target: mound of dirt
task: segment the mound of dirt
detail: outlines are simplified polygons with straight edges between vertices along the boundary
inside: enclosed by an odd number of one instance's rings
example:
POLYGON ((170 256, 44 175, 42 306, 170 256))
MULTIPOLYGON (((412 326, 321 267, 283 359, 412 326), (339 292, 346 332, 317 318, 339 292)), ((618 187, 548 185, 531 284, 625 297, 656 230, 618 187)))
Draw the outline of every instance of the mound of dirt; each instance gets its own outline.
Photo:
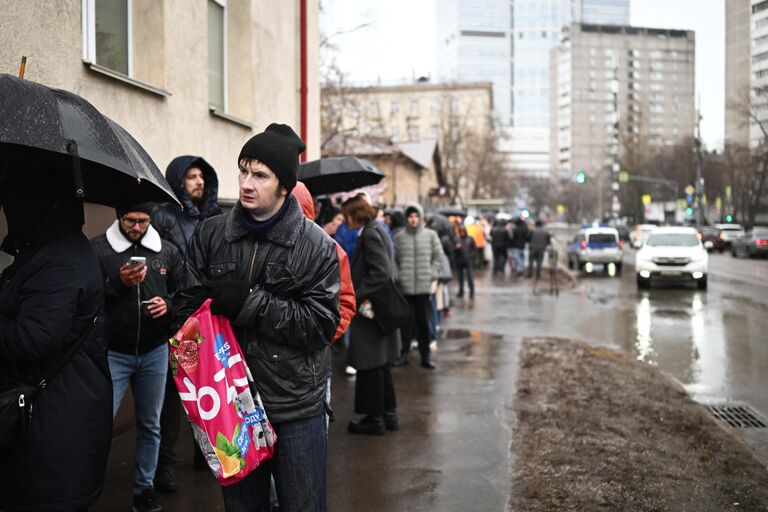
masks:
POLYGON ((768 473, 746 445, 716 422, 703 407, 691 401, 685 391, 655 368, 636 361, 617 351, 564 339, 539 338, 524 340, 520 350, 517 394, 515 406, 517 421, 513 432, 511 449, 515 463, 509 511, 681 511, 768 510, 768 473))

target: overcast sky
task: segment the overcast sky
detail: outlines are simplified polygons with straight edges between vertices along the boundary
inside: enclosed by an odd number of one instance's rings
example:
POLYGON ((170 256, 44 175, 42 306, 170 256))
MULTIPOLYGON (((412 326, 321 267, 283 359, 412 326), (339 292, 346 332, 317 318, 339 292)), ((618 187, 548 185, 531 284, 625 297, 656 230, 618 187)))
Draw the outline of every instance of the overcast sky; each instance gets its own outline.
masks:
MULTIPOLYGON (((337 48, 336 61, 351 82, 372 82, 393 83, 424 75, 434 75, 435 57, 435 0, 322 0, 321 30, 327 35, 352 29, 366 22, 371 25, 348 34, 339 34, 330 39, 337 48)), ((696 31, 696 85, 701 105, 703 138, 708 147, 722 147, 724 118, 724 0, 631 0, 631 24, 637 26, 688 29, 696 31)))

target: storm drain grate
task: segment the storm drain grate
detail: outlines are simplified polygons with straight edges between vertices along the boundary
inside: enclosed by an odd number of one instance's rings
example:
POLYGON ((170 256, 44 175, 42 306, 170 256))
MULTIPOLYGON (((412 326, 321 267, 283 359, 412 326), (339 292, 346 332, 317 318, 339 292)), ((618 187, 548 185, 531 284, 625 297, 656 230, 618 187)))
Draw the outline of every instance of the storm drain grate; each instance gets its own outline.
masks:
POLYGON ((766 428, 767 426, 765 421, 752 409, 748 406, 741 405, 737 406, 707 406, 707 409, 718 419, 727 423, 730 427, 739 428, 766 428))

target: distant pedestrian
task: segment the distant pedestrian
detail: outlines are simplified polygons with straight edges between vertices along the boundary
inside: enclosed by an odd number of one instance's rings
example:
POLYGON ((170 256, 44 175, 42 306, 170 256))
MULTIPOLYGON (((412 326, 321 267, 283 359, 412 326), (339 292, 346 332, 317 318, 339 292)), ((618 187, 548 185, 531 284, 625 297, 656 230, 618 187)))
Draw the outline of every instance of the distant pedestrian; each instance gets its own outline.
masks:
POLYGON ((161 436, 160 420, 168 367, 168 339, 171 334, 170 318, 171 296, 181 284, 184 272, 179 251, 172 243, 162 239, 150 223, 151 203, 143 203, 118 212, 118 218, 104 234, 92 240, 104 280, 109 349, 108 358, 113 385, 113 418, 117 413, 129 385, 133 394, 137 435, 133 491, 133 512, 157 512, 162 510, 153 493, 161 436))
POLYGON ((349 354, 350 364, 357 369, 354 407, 355 413, 365 415, 358 421, 351 421, 348 425, 348 431, 353 434, 382 435, 388 430, 399 430, 399 422, 396 412, 396 399, 390 366, 398 357, 400 349, 400 330, 384 335, 371 317, 377 313, 370 305, 370 299, 380 293, 393 278, 396 268, 393 245, 388 234, 376 219, 376 211, 361 195, 346 200, 342 206, 346 221, 352 228, 362 228, 352 265, 352 275, 359 311, 353 318, 350 328, 350 339, 349 354))
POLYGON ((0 248, 15 259, 0 275, 0 386, 5 391, 5 376, 35 385, 48 376, 73 344, 81 342, 80 347, 50 383, 35 398, 31 425, 26 434, 18 438, 10 453, 0 457, 0 509, 7 511, 84 511, 101 495, 112 435, 112 385, 109 375, 103 313, 103 283, 95 253, 82 231, 84 216, 82 200, 76 198, 74 180, 69 169, 46 167, 33 159, 23 156, 21 150, 4 147, 0 154, 0 206, 7 222, 7 234, 0 248))
MULTIPOLYGON (((435 366, 430 355, 430 344, 429 321, 431 295, 437 287, 437 282, 441 274, 443 249, 437 234, 423 226, 423 209, 417 204, 409 204, 405 209, 406 228, 394 234, 397 265, 398 269, 397 280, 403 294, 410 303, 414 313, 419 351, 421 359, 421 367, 434 370, 435 366)), ((410 340, 403 336, 402 357, 406 362, 410 345, 410 340)))
MULTIPOLYGON (((201 221, 220 214, 221 210, 218 201, 218 179, 214 168, 202 157, 189 155, 175 157, 169 164, 165 172, 166 179, 182 205, 169 202, 156 209, 151 216, 152 226, 164 240, 173 243, 183 257, 196 226, 201 221)), ((161 440, 159 457, 155 480, 155 488, 161 492, 176 492, 175 467, 178 459, 175 446, 180 432, 183 409, 171 372, 168 372, 161 418, 161 440)), ((207 467, 200 450, 195 445, 194 452, 195 467, 207 467)))
POLYGON ((501 220, 496 220, 491 231, 491 244, 493 261, 492 274, 504 274, 507 257, 507 249, 510 242, 509 233, 503 221, 501 220))
POLYGON ((514 221, 515 226, 510 241, 510 247, 514 263, 514 270, 516 277, 523 277, 525 266, 525 248, 530 238, 530 231, 525 221, 519 218, 514 221))
POLYGON ((529 257, 528 278, 532 277, 535 268, 535 278, 539 280, 541 273, 541 268, 544 255, 547 248, 551 242, 551 234, 544 228, 541 220, 535 221, 535 228, 531 234, 529 245, 529 257))
POLYGON ((459 279, 459 288, 457 298, 464 298, 464 284, 466 279, 469 290, 469 299, 473 301, 475 292, 474 281, 474 267, 473 256, 476 250, 474 241, 467 233, 466 227, 461 224, 458 228, 459 234, 455 241, 454 248, 455 263, 459 279))

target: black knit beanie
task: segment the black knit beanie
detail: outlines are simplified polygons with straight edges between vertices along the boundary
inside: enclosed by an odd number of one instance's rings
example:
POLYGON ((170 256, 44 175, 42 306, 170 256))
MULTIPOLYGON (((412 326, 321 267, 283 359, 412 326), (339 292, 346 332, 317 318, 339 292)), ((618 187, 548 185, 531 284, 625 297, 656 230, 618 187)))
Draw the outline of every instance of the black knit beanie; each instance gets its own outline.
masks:
POLYGON ((151 215, 155 205, 151 202, 144 202, 146 203, 141 203, 128 207, 120 208, 116 208, 116 215, 118 219, 122 218, 126 213, 131 212, 137 212, 146 213, 147 215, 151 215))
POLYGON ((254 158, 266 164, 277 176, 281 184, 290 192, 296 184, 299 161, 299 156, 306 148, 305 144, 289 125, 273 123, 267 127, 265 131, 254 136, 245 143, 238 157, 238 162, 243 158, 254 158))

